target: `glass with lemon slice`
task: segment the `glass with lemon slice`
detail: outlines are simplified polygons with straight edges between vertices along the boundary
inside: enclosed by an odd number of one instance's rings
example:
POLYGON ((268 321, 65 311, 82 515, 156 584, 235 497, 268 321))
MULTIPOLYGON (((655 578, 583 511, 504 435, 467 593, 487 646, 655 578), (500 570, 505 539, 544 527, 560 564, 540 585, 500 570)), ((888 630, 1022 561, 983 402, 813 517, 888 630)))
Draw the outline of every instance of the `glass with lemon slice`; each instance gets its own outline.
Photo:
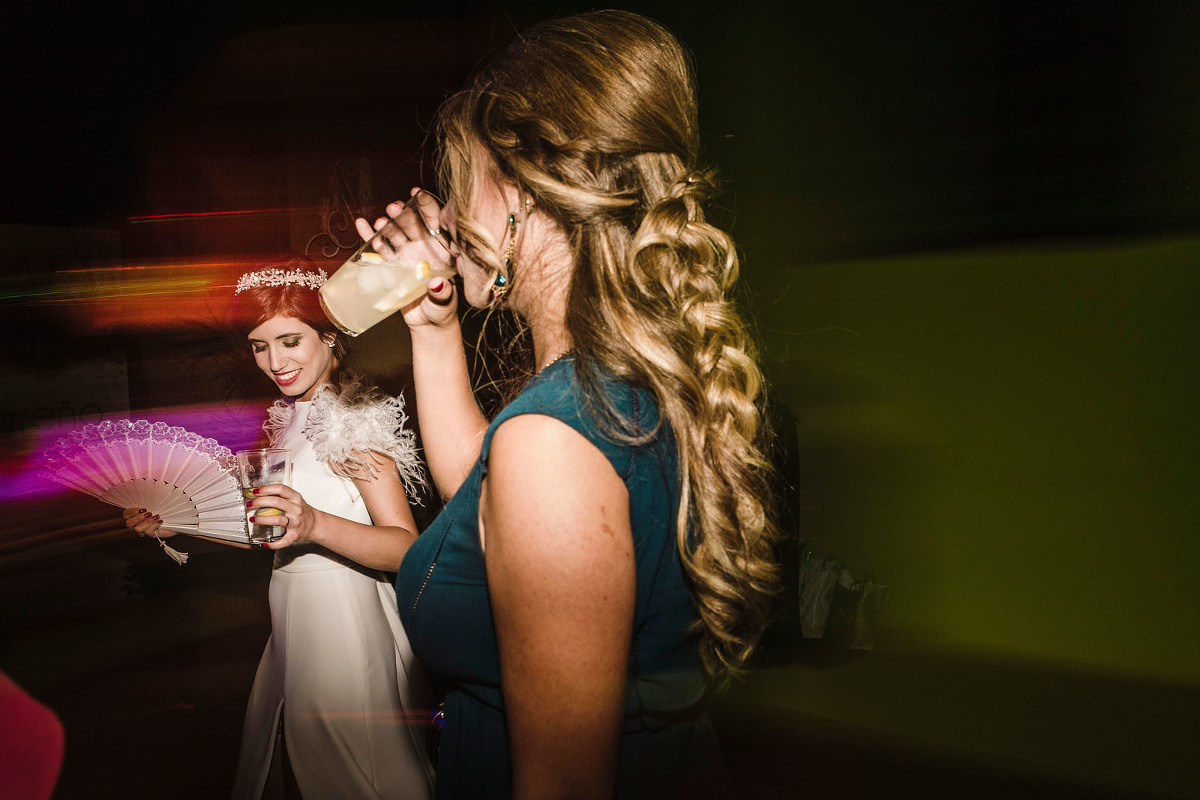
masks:
POLYGON ((339 329, 352 336, 356 336, 424 295, 429 279, 440 276, 448 278, 454 275, 453 271, 432 268, 426 260, 412 264, 401 261, 389 261, 379 254, 371 251, 361 251, 344 263, 322 287, 319 293, 322 307, 328 317, 339 329))
MULTIPOLYGON (((291 450, 278 448, 269 448, 236 452, 238 476, 243 496, 248 502, 256 497, 254 490, 259 487, 275 484, 289 485, 291 476, 291 450)), ((246 510, 248 536, 250 544, 259 544, 276 541, 285 535, 287 527, 251 522, 251 518, 259 520, 274 516, 279 516, 283 513, 280 509, 265 507, 246 510)))
POLYGON ((390 219, 344 263, 320 289, 319 296, 322 307, 331 322, 347 334, 356 336, 424 295, 430 279, 436 277, 450 278, 455 274, 452 270, 433 268, 427 260, 407 260, 399 258, 394 248, 410 240, 404 229, 421 232, 418 237, 438 242, 444 253, 431 245, 429 252, 441 256, 448 255, 449 251, 443 232, 430 230, 419 212, 418 198, 432 195, 422 192, 414 196, 397 216, 390 219))

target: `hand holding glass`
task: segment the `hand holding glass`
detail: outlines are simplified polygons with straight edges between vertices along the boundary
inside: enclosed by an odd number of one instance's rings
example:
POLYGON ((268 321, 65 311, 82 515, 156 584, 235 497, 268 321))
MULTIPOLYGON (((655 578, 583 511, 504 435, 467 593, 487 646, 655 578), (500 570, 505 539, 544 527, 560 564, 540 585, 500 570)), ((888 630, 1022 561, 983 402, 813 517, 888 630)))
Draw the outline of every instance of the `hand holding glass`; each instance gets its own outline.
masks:
POLYGON ((390 315, 424 296, 429 280, 434 277, 453 278, 454 270, 432 267, 430 261, 448 263, 450 252, 446 232, 429 228, 425 214, 435 215, 440 203, 432 194, 421 190, 406 202, 402 210, 391 218, 346 261, 320 289, 319 295, 322 307, 328 317, 339 329, 352 336, 357 336, 390 315), (434 242, 438 244, 427 244, 425 256, 411 254, 414 248, 404 248, 405 243, 434 242))
MULTIPOLYGON (((243 451, 236 453, 238 472, 243 497, 248 501, 255 499, 254 489, 271 484, 289 485, 291 476, 291 450, 274 448, 243 451)), ((246 508, 249 541, 252 545, 277 541, 285 535, 287 527, 250 522, 251 518, 261 518, 281 515, 283 511, 273 508, 246 508)))

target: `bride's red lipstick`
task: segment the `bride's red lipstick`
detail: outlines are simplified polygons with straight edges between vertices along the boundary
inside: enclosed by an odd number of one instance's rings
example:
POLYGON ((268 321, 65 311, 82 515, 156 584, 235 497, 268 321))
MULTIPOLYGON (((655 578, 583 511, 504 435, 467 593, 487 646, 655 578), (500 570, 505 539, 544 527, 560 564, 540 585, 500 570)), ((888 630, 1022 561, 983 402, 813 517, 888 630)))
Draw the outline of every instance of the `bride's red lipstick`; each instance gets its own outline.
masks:
MULTIPOLYGON (((298 369, 290 371, 291 377, 289 378, 283 378, 278 374, 274 376, 276 381, 279 386, 288 386, 295 382, 299 377, 301 370, 298 369)), ((290 374, 286 372, 281 374, 283 375, 290 374)))

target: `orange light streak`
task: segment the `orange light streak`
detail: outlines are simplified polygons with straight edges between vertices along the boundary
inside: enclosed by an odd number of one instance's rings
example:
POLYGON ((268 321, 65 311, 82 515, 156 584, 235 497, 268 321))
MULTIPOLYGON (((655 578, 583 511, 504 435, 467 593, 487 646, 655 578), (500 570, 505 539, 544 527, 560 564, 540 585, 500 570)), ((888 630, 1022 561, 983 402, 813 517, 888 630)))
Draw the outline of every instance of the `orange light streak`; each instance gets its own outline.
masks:
POLYGON ((107 333, 117 331, 174 329, 203 320, 213 320, 228 306, 239 275, 254 268, 270 258, 249 257, 235 260, 199 260, 141 263, 123 263, 56 271, 55 286, 25 301, 33 304, 65 306, 69 314, 80 322, 85 330, 97 333, 107 333))

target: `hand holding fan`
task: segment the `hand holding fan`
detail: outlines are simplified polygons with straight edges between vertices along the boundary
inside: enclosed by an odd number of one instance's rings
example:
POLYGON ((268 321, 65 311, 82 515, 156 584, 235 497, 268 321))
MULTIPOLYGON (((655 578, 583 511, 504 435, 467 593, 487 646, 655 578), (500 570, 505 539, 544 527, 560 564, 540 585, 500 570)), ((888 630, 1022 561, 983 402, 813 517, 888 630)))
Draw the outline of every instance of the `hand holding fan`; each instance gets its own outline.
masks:
POLYGON ((89 424, 61 439, 45 455, 44 475, 59 483, 120 508, 144 508, 163 519, 162 527, 175 532, 241 542, 247 541, 245 508, 237 479, 233 476, 233 457, 229 449, 180 427, 144 420, 122 420, 89 424))

